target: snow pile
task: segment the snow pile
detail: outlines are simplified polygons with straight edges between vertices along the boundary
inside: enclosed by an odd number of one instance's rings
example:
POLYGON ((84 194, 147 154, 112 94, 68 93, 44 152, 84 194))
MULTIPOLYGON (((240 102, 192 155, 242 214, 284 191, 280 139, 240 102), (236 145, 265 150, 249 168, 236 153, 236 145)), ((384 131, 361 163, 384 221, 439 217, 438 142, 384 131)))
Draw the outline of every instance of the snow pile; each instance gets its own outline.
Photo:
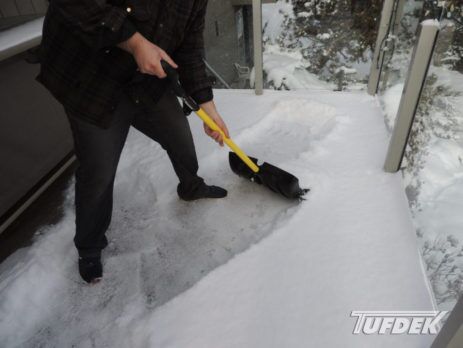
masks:
MULTIPOLYGON (((293 4, 289 1, 280 0, 273 4, 263 4, 264 47, 263 60, 264 71, 266 75, 266 82, 270 88, 281 90, 306 89, 324 89, 331 90, 335 87, 328 83, 323 82, 314 74, 310 73, 307 69, 311 63, 303 57, 300 48, 292 49, 285 48, 280 41, 283 33, 289 30, 285 26, 285 22, 290 18, 294 18, 293 4)), ((251 85, 253 85, 253 77, 251 77, 251 85)))
POLYGON ((255 97, 251 91, 228 91, 216 91, 217 103, 236 141, 251 155, 280 166, 298 176, 302 185, 313 190, 301 204, 288 201, 253 183, 242 180, 230 172, 225 151, 216 147, 202 134, 201 123, 192 116, 191 120, 202 174, 208 182, 221 184, 229 189, 229 197, 218 201, 180 202, 175 194, 176 180, 165 152, 149 139, 132 129, 122 157, 116 180, 114 218, 108 235, 110 243, 104 254, 105 277, 101 283, 92 287, 82 284, 76 272, 76 254, 72 245, 73 230, 72 189, 68 195, 65 219, 44 230, 32 247, 20 251, 0 266, 0 335, 3 347, 35 347, 40 346, 73 347, 170 347, 174 348, 233 347, 267 348, 276 347, 421 347, 429 345, 433 337, 408 335, 352 335, 355 319, 350 317, 351 310, 433 310, 433 305, 422 270, 400 175, 384 174, 382 164, 387 146, 387 136, 380 112, 372 98, 361 93, 337 93, 321 91, 268 92, 262 97, 255 97))
POLYGON ((301 53, 297 51, 291 51, 283 49, 277 45, 267 44, 264 53, 264 70, 266 74, 266 81, 276 89, 280 90, 309 89, 333 89, 332 85, 319 80, 317 76, 308 72, 306 69, 310 64, 304 60, 301 53))

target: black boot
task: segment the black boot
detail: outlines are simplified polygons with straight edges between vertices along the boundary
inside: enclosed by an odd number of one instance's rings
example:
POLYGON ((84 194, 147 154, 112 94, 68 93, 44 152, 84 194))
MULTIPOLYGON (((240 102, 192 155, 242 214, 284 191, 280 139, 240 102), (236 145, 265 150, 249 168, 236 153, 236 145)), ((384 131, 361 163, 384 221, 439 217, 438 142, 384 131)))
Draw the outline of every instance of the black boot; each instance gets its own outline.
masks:
POLYGON ((227 191, 220 187, 207 185, 203 182, 193 190, 189 192, 183 192, 181 184, 178 185, 177 190, 179 196, 182 200, 189 201, 193 201, 198 199, 207 198, 223 198, 227 196, 227 191))
POLYGON ((78 266, 79 264, 79 272, 83 280, 84 280, 88 283, 94 284, 99 282, 102 277, 103 269, 101 261, 101 256, 99 255, 97 256, 87 256, 79 257, 78 266))

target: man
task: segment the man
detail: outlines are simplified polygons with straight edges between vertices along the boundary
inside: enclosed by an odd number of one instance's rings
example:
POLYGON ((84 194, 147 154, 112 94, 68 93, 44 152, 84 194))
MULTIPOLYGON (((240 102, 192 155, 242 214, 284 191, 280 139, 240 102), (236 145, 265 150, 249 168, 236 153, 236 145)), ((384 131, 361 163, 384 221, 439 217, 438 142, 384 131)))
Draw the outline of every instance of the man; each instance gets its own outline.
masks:
MULTIPOLYGON (((115 173, 129 128, 133 126, 160 144, 167 152, 180 182, 176 190, 180 198, 188 201, 204 198, 221 198, 226 196, 226 190, 215 186, 209 186, 197 175, 198 165, 193 141, 188 122, 178 101, 170 88, 161 65, 162 59, 178 69, 181 82, 186 90, 216 122, 228 138, 227 127, 215 108, 210 81, 205 72, 203 33, 207 0, 51 0, 44 24, 41 51, 41 70, 37 79, 63 104, 71 126, 79 166, 76 173, 75 197, 76 215, 76 232, 74 240, 79 256, 79 273, 86 282, 93 283, 102 278, 101 252, 108 244, 105 233, 111 221, 115 173)), ((223 141, 221 135, 204 125, 205 132, 223 147, 223 141)))

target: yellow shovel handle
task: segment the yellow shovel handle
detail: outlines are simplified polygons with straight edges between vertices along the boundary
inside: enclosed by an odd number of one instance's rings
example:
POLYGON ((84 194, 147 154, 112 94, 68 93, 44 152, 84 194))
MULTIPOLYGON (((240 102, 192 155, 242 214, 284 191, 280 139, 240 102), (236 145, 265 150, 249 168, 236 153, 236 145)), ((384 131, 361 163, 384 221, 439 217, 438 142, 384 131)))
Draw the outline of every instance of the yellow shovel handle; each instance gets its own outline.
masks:
POLYGON ((226 137, 224 133, 218 126, 204 110, 201 107, 196 113, 208 127, 215 131, 219 132, 223 138, 224 141, 238 156, 254 173, 259 173, 259 167, 239 148, 231 139, 226 137))

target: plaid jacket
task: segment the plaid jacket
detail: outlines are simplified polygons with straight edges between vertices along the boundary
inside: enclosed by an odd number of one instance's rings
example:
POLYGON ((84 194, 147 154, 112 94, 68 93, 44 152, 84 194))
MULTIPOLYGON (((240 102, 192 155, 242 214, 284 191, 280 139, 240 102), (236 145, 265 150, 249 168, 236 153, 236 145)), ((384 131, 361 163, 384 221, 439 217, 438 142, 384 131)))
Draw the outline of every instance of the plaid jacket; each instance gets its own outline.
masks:
POLYGON ((117 47, 117 43, 124 41, 137 31, 164 50, 178 63, 180 79, 186 90, 199 104, 212 99, 211 81, 206 74, 206 69, 203 61, 204 53, 203 33, 207 0, 51 0, 44 22, 42 43, 40 49, 41 71, 37 78, 68 110, 93 123, 106 128, 111 122, 112 115, 120 95, 125 91, 129 92, 136 101, 156 102, 167 87, 167 81, 135 72, 137 68, 134 58, 128 53, 117 47))

